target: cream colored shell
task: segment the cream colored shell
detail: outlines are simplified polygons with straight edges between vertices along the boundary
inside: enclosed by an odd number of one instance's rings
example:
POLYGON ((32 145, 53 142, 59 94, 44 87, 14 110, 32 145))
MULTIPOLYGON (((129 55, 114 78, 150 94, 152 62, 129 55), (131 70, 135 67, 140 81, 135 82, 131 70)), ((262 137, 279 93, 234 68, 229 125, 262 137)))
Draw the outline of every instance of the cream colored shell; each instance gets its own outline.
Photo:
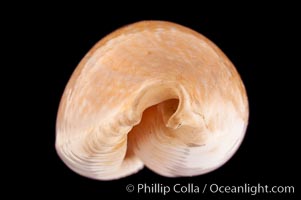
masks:
POLYGON ((229 160, 241 144, 245 133, 248 120, 248 102, 244 86, 234 66, 218 47, 202 35, 180 25, 168 22, 158 21, 143 21, 122 28, 110 34, 95 45, 82 60, 69 80, 62 97, 58 113, 56 128, 56 149, 60 157, 68 167, 81 175, 95 179, 104 180, 117 179, 138 172, 144 165, 153 171, 163 176, 172 177, 200 175, 211 171, 219 167, 229 160))

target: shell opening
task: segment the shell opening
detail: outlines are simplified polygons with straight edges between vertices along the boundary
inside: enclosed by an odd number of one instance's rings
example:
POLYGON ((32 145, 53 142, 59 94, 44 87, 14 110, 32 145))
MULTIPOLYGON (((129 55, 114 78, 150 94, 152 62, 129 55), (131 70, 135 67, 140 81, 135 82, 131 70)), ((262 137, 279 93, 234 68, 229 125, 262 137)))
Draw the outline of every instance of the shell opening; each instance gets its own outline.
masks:
MULTIPOLYGON (((135 139, 143 134, 148 134, 144 132, 139 132, 141 128, 149 126, 154 120, 153 118, 149 117, 150 116, 152 112, 157 112, 156 113, 162 120, 166 126, 169 119, 176 113, 179 108, 179 99, 169 99, 164 101, 157 104, 151 106, 147 108, 143 111, 142 116, 140 121, 137 125, 133 126, 132 130, 129 131, 127 138, 127 150, 124 159, 124 161, 131 159, 136 156, 135 155, 134 151, 135 145, 135 139)), ((178 128, 181 127, 179 123, 178 128)), ((152 132, 147 132, 150 133, 152 132)))

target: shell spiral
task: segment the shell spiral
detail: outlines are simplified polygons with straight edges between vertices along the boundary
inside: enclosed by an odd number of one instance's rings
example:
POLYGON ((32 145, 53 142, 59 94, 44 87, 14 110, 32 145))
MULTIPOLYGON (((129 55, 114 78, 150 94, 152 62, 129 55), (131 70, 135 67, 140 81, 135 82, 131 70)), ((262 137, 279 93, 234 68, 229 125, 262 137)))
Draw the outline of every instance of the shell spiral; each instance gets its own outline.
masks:
POLYGON ((171 177, 200 175, 212 171, 227 162, 234 154, 243 140, 248 122, 248 102, 246 92, 240 77, 233 65, 220 49, 209 40, 200 34, 190 29, 174 23, 159 21, 143 21, 122 28, 110 34, 100 41, 89 51, 76 68, 67 85, 61 100, 57 117, 55 146, 58 154, 65 164, 74 171, 81 175, 98 180, 108 180, 117 179, 138 172, 144 165, 153 171, 163 176, 171 177))

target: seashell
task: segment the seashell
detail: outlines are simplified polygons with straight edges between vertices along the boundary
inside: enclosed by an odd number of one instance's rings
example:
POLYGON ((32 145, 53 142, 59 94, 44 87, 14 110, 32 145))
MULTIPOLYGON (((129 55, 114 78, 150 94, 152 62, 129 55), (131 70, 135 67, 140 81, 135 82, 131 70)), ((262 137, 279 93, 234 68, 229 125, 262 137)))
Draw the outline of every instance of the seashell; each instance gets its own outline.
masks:
POLYGON ((68 167, 79 174, 91 178, 101 180, 109 180, 121 178, 135 173, 142 169, 144 165, 153 171, 163 176, 169 177, 192 176, 200 175, 215 170, 229 160, 234 154, 243 140, 248 122, 248 102, 245 88, 234 66, 218 47, 202 35, 188 28, 173 23, 160 21, 142 21, 122 28, 110 34, 96 44, 87 54, 79 64, 66 86, 59 108, 56 127, 56 149, 59 156, 68 167))

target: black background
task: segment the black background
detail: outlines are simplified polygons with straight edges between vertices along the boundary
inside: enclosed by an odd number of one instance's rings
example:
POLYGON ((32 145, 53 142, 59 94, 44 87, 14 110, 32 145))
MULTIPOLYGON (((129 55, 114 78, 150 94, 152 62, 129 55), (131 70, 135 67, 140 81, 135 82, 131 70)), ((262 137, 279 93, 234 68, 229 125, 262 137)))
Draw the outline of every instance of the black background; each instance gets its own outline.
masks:
MULTIPOLYGON (((19 182, 13 183, 21 188, 29 188, 24 192, 32 195, 42 192, 42 196, 62 196, 67 195, 73 196, 84 195, 89 198, 104 199, 104 194, 109 193, 111 198, 119 193, 126 197, 143 199, 145 194, 127 193, 125 189, 126 184, 148 183, 146 184, 159 183, 171 186, 176 183, 201 185, 216 183, 222 185, 262 184, 275 185, 295 185, 295 193, 298 193, 297 180, 300 157, 297 148, 299 143, 297 137, 300 132, 297 128, 298 124, 298 113, 301 107, 297 104, 298 80, 296 70, 299 66, 296 61, 298 50, 293 49, 298 45, 296 27, 301 24, 296 21, 297 15, 292 6, 279 5, 275 6, 249 5, 234 7, 230 10, 222 8, 199 6, 174 10, 170 7, 165 8, 155 7, 150 9, 147 4, 137 9, 118 11, 112 6, 89 6, 76 8, 45 5, 21 15, 16 21, 27 28, 16 25, 18 40, 24 42, 23 50, 28 53, 18 75, 26 80, 20 87, 22 91, 27 90, 27 95, 23 96, 22 106, 26 111, 19 114, 23 119, 24 127, 14 127, 23 129, 22 142, 25 146, 22 158, 23 172, 15 172, 26 176, 19 182), (208 174, 189 178, 165 178, 145 169, 134 175, 115 181, 96 181, 79 176, 67 168, 58 157, 54 149, 55 137, 55 124, 58 105, 65 86, 75 67, 92 46, 103 37, 116 29, 128 24, 142 20, 166 20, 181 24, 202 33, 220 47, 235 65, 242 78, 248 94, 250 107, 250 118, 246 136, 240 148, 230 161, 217 170, 208 174)), ((220 194, 208 194, 177 194, 175 198, 220 199, 227 197, 242 199, 252 198, 248 195, 229 194, 224 196, 220 194)), ((266 195, 258 194, 255 199, 266 199, 270 198, 289 199, 297 196, 290 194, 272 194, 266 195)), ((166 198, 160 194, 156 194, 156 199, 166 198)))

